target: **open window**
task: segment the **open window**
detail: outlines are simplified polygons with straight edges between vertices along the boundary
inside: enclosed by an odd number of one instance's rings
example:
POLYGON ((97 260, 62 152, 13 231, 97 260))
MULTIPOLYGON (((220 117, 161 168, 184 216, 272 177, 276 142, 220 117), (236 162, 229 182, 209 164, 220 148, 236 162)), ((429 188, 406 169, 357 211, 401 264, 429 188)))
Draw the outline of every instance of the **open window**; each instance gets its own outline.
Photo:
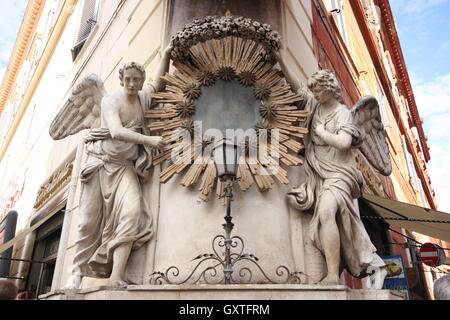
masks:
POLYGON ((72 49, 72 58, 74 62, 80 52, 85 43, 97 22, 98 6, 99 0, 82 0, 81 6, 79 26, 78 26, 75 40, 74 45, 72 49))

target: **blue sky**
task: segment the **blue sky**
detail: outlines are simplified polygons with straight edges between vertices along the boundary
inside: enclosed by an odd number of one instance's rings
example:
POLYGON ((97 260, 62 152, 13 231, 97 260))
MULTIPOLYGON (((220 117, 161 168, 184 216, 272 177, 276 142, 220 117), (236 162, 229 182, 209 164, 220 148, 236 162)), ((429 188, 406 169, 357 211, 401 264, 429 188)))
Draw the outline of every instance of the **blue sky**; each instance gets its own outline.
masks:
POLYGON ((0 0, 0 28, 1 32, 0 41, 0 79, 3 79, 3 76, 10 57, 11 53, 21 22, 26 7, 27 1, 25 0, 0 0))
POLYGON ((450 135, 448 131, 450 124, 450 21, 449 17, 450 7, 450 0, 390 0, 391 7, 396 23, 403 52, 419 112, 424 121, 423 125, 430 149, 431 159, 427 166, 433 187, 436 193, 438 208, 443 211, 450 213, 450 135))
MULTIPOLYGON (((419 111, 424 120, 424 126, 425 132, 429 139, 428 144, 431 149, 431 161, 427 164, 433 187, 436 192, 439 209, 450 213, 450 185, 449 181, 450 161, 450 134, 446 131, 450 124, 450 21, 449 17, 450 7, 450 0, 390 0, 391 6, 396 22, 403 51, 419 111)), ((3 77, 26 5, 28 0, 0 0, 0 29, 2 33, 0 37, 0 80, 3 77)))

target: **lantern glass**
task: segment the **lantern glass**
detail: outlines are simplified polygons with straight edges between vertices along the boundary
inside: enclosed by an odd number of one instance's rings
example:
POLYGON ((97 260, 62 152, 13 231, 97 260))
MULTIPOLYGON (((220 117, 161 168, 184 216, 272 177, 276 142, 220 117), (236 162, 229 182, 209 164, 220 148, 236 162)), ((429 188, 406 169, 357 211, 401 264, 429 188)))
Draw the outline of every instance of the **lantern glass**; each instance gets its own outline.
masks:
POLYGON ((216 165, 217 170, 219 178, 224 178, 227 176, 235 176, 237 169, 237 146, 231 142, 224 139, 217 144, 214 151, 214 158, 216 165))

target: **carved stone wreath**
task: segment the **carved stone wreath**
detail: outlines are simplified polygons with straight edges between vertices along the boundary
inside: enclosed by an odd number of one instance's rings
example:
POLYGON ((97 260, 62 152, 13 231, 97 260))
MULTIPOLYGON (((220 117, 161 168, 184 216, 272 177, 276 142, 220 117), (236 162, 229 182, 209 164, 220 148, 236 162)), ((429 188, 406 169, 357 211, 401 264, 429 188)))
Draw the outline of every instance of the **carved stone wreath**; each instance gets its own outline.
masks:
MULTIPOLYGON (((158 106, 146 112, 145 117, 153 122, 148 126, 153 133, 162 135, 167 145, 164 151, 152 159, 155 166, 168 160, 169 166, 160 173, 160 182, 165 183, 175 174, 189 168, 180 183, 186 187, 192 187, 200 181, 199 195, 202 200, 207 201, 217 180, 217 195, 223 198, 223 186, 217 175, 214 160, 210 157, 203 157, 203 152, 195 156, 193 150, 200 147, 202 151, 209 145, 204 139, 199 147, 192 138, 190 151, 181 151, 182 155, 174 164, 170 160, 173 149, 179 150, 185 147, 178 137, 177 132, 182 129, 186 129, 192 134, 195 129, 191 116, 196 112, 195 102, 201 95, 201 86, 212 86, 218 78, 226 81, 237 80, 244 86, 252 88, 255 98, 261 101, 259 113, 263 121, 254 124, 257 134, 262 134, 262 129, 267 130, 268 135, 274 129, 279 129, 279 145, 278 156, 281 163, 287 166, 294 166, 303 164, 297 153, 303 148, 301 141, 307 130, 304 123, 308 113, 299 108, 302 98, 291 90, 280 70, 274 67, 273 52, 279 49, 279 36, 266 25, 249 19, 226 17, 216 19, 209 17, 195 20, 173 39, 174 49, 172 53, 174 72, 163 76, 166 86, 164 91, 153 94, 153 100, 158 106), (211 28, 206 28, 205 23, 209 23, 215 31, 211 32, 211 28), (253 30, 248 26, 263 26, 253 30)), ((266 170, 268 166, 275 165, 269 140, 265 146, 270 156, 249 159, 248 143, 240 157, 237 172, 237 183, 244 192, 255 182, 259 189, 263 191, 271 189, 275 177, 281 184, 288 184, 287 171, 280 166, 276 172, 272 174, 266 170)), ((260 148, 259 142, 254 147, 260 148)))

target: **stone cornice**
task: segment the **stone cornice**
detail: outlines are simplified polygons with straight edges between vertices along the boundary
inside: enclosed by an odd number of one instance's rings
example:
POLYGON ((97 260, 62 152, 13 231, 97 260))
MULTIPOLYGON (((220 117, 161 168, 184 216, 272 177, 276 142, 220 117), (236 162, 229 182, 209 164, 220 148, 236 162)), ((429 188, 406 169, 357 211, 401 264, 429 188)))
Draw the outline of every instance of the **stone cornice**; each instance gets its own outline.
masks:
POLYGON ((27 6, 17 37, 6 71, 0 88, 0 113, 2 112, 12 90, 21 66, 26 54, 27 49, 33 37, 34 31, 39 21, 39 17, 44 6, 45 0, 30 0, 27 6))
MULTIPOLYGON (((407 140, 408 145, 414 146, 413 141, 408 132, 408 127, 416 126, 418 131, 420 143, 423 147, 423 157, 426 163, 430 158, 429 151, 425 139, 422 125, 420 121, 416 122, 418 118, 418 112, 412 92, 411 84, 407 74, 406 65, 402 53, 390 6, 388 0, 377 0, 381 10, 382 20, 382 24, 385 28, 382 32, 388 39, 388 49, 393 59, 395 70, 399 78, 398 82, 405 91, 404 93, 409 105, 409 109, 411 116, 407 124, 400 120, 400 110, 391 92, 390 81, 383 66, 372 34, 367 24, 365 13, 360 1, 349 1, 352 7, 360 29, 368 46, 369 51, 385 91, 388 100, 397 121, 400 131, 404 133, 407 140), (406 96, 408 89, 411 93, 410 98, 406 96), (401 64, 402 74, 398 69, 401 64)), ((430 180, 424 166, 420 166, 421 160, 417 152, 413 152, 412 154, 419 169, 417 172, 422 181, 426 184, 425 191, 427 197, 431 208, 435 209, 434 191, 432 189, 430 180)))
POLYGON ((408 102, 409 108, 411 114, 412 126, 417 128, 423 153, 427 163, 430 159, 430 155, 422 125, 422 122, 420 118, 413 92, 406 65, 400 44, 400 42, 394 20, 388 0, 379 0, 379 6, 381 10, 381 16, 389 34, 387 36, 389 43, 392 48, 393 60, 397 73, 400 78, 399 80, 402 84, 405 90, 405 96, 408 102))
MULTIPOLYGON (((29 104, 38 86, 56 47, 63 32, 66 24, 73 11, 73 9, 78 0, 65 0, 60 6, 56 21, 49 38, 28 86, 26 90, 23 98, 18 108, 10 128, 3 143, 0 148, 0 162, 5 154, 29 104)), ((31 33, 30 38, 31 40, 31 33)))

